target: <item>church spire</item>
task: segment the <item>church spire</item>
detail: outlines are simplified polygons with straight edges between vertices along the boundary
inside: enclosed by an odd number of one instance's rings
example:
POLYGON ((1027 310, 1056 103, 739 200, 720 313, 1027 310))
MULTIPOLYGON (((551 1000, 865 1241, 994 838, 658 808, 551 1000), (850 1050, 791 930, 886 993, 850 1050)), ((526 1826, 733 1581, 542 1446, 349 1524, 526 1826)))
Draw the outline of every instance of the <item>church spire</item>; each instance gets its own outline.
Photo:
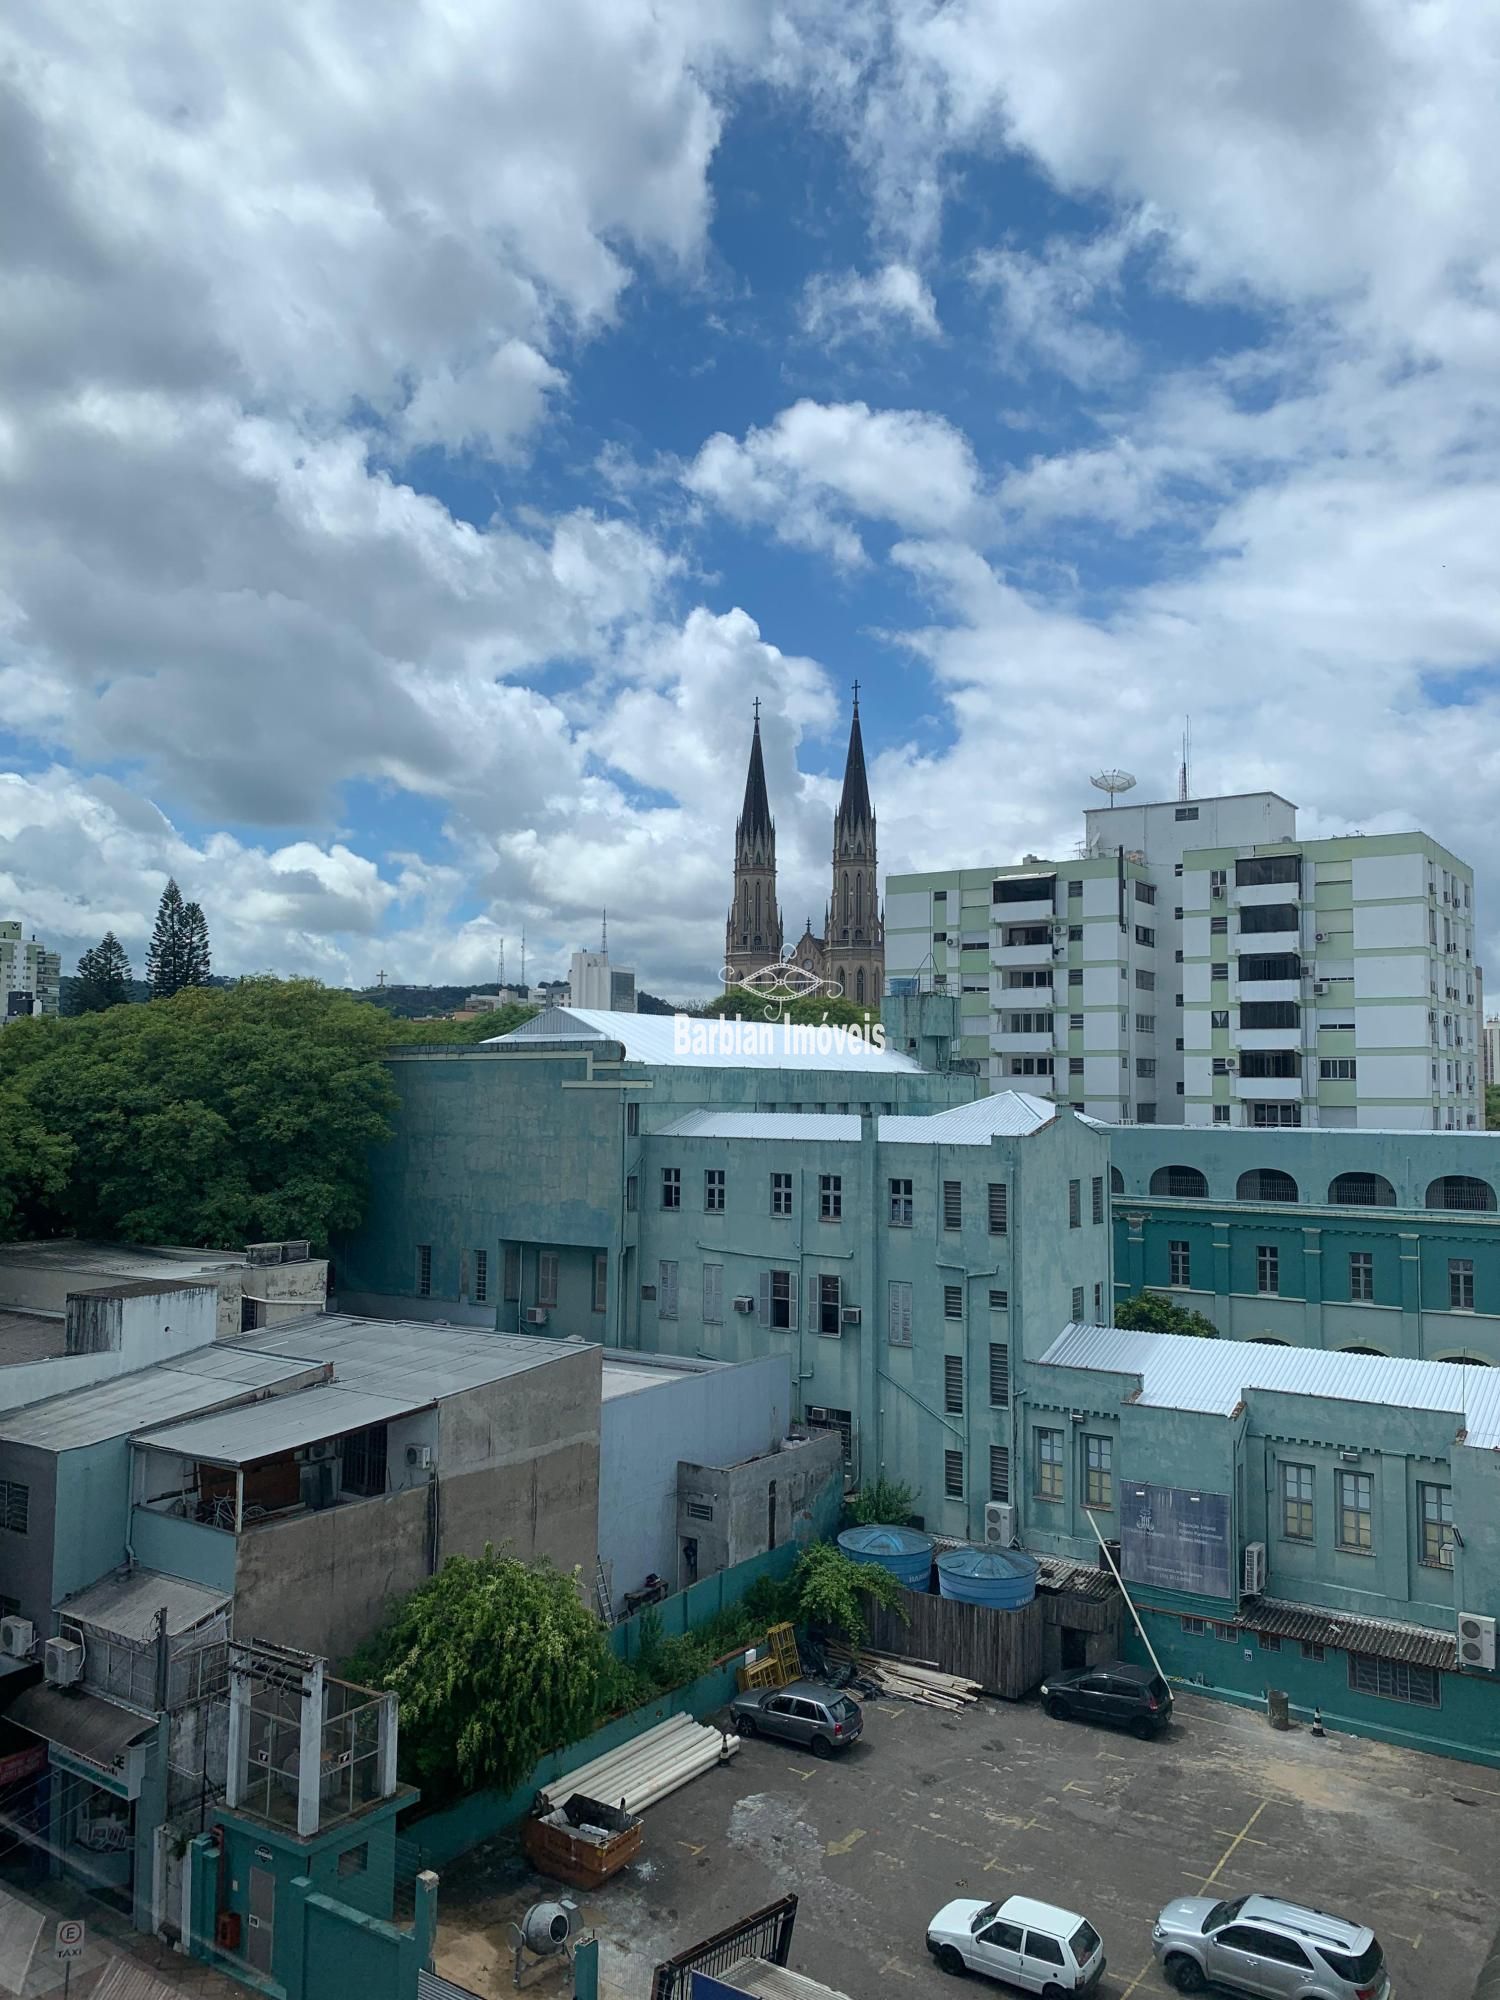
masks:
POLYGON ((759 718, 760 701, 757 696, 754 703, 754 727, 742 811, 737 828, 737 845, 753 844, 757 834, 764 839, 774 839, 764 767, 759 718))
POLYGON ((782 922, 777 897, 775 829, 770 811, 759 722, 760 698, 754 702, 754 724, 742 810, 736 825, 733 897, 726 927, 726 979, 743 976, 779 959, 783 942, 782 922))
POLYGON ((872 825, 873 817, 868 788, 859 712, 859 682, 853 682, 854 697, 852 722, 841 798, 836 821, 836 835, 843 835, 857 826, 872 825))

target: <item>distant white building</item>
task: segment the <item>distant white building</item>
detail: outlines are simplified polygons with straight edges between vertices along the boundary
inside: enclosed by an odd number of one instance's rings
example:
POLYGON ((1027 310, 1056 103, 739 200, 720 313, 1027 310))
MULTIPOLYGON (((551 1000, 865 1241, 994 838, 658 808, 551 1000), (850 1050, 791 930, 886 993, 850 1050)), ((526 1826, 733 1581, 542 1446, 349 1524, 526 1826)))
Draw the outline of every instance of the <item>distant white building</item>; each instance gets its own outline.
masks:
POLYGON ((1500 1081, 1500 1017, 1491 1017, 1484 1022, 1482 1042, 1483 1054, 1483 1079, 1486 1086, 1500 1081))
POLYGON ((569 1005, 599 1011, 622 1012, 636 1012, 635 975, 633 971, 613 966, 606 951, 575 951, 570 961, 569 1005))
POLYGON ((38 1015, 56 1016, 60 1010, 61 955, 46 950, 35 938, 25 939, 20 921, 0 921, 0 1028, 10 1020, 38 1015))

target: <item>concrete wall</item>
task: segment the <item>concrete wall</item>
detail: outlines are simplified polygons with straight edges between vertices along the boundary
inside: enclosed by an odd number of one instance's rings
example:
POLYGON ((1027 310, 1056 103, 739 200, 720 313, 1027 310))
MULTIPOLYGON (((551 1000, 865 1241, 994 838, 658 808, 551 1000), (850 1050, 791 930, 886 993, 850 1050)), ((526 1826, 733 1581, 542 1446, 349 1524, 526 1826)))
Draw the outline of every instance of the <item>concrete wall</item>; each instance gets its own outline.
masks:
POLYGON ((792 1541, 804 1546, 816 1537, 816 1523, 828 1492, 843 1498, 843 1446, 837 1434, 824 1433, 728 1466, 713 1466, 683 1460, 678 1466, 676 1582, 683 1588, 717 1569, 727 1568, 792 1541), (688 1562, 687 1543, 696 1544, 696 1561, 688 1562))
POLYGON ((55 1525, 52 1548, 54 1601, 88 1586, 126 1562, 129 1518, 130 1446, 124 1437, 66 1451, 57 1457, 55 1525))
MULTIPOLYGON (((599 1553, 616 1600, 652 1573, 677 1581, 678 1460, 689 1453, 714 1465, 731 1464, 766 1450, 787 1431, 793 1409, 790 1356, 780 1353, 763 1355, 732 1369, 718 1368, 686 1375, 665 1371, 647 1387, 627 1393, 606 1395, 602 1408, 599 1501, 599 1553)), ((700 1554, 699 1575, 721 1565, 700 1554)))
POLYGON ((28 1532, 23 1536, 0 1527, 0 1593, 18 1600, 21 1615, 31 1620, 39 1634, 50 1634, 53 1591, 53 1555, 57 1460, 54 1454, 29 1446, 0 1442, 0 1479, 27 1485, 29 1511, 28 1532))
MULTIPOLYGON (((174 1282, 157 1294, 84 1299, 72 1291, 65 1295, 110 1345, 41 1361, 0 1368, 0 1409, 18 1408, 150 1366, 211 1343, 215 1336, 217 1294, 212 1284, 186 1286, 174 1282)), ((70 1327, 79 1316, 70 1303, 70 1327)))
POLYGON ((381 1624, 391 1601, 413 1589, 430 1575, 427 1491, 411 1491, 260 1524, 238 1538, 233 1626, 240 1641, 263 1639, 325 1655, 336 1662, 346 1657, 381 1624))

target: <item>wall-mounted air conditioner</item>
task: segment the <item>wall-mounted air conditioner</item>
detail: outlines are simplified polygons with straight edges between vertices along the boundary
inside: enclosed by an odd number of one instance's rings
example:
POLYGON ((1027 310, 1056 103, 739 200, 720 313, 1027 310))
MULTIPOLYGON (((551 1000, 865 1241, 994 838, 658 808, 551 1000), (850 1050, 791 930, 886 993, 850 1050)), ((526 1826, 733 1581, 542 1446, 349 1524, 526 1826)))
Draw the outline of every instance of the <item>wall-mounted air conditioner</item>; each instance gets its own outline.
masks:
MULTIPOLYGON (((47 1640, 44 1655, 44 1674, 48 1684, 57 1687, 73 1686, 81 1679, 84 1665, 84 1647, 76 1641, 55 1637, 47 1640)), ((1493 1620, 1490 1649, 1493 1662, 1493 1620)))
POLYGON ((1315 995, 1326 995, 1330 988, 1330 983, 1327 979, 1314 980, 1312 989, 1315 995))
POLYGON ((1318 930, 1314 935, 1315 943, 1321 943, 1326 941, 1327 933, 1318 930))
POLYGON ((1438 1553, 1439 1566, 1452 1570, 1454 1565, 1455 1553, 1455 1545, 1449 1541, 1440 1545, 1438 1553))
POLYGON ((524 1314, 524 1323, 531 1326, 546 1326, 549 1321, 549 1310, 544 1308, 528 1308, 524 1314))
POLYGON ((846 1306, 842 1308, 841 1316, 844 1326, 859 1326, 861 1322, 861 1308, 857 1306, 846 1306))
POLYGON ((1458 1615, 1458 1649, 1460 1666, 1493 1671, 1496 1664, 1496 1619, 1491 1616, 1460 1611, 1458 1615))
POLYGON ((1211 888, 1211 898, 1221 900, 1226 897, 1226 887, 1222 884, 1214 884, 1211 888))
POLYGON ((332 1439, 315 1441, 306 1447, 306 1462, 319 1462, 337 1457, 339 1453, 339 1441, 332 1439))
POLYGON ((23 1659, 29 1657, 34 1641, 34 1627, 32 1621, 16 1615, 9 1615, 0 1620, 0 1651, 9 1657, 23 1659))
POLYGON ((984 1537, 986 1545, 1007 1548, 1014 1544, 1016 1533, 1016 1510, 1013 1503, 993 1501, 985 1504, 984 1517, 984 1537))
POLYGON ((1267 1577, 1267 1546, 1261 1542, 1253 1542, 1245 1545, 1242 1578, 1242 1595, 1255 1598, 1265 1592, 1267 1577))
POLYGON ((747 1314, 751 1313, 755 1310, 756 1302, 752 1295, 741 1295, 733 1298, 732 1303, 733 1310, 738 1313, 747 1314))
POLYGON ((406 1447, 405 1457, 408 1467, 425 1470, 430 1469, 432 1462, 432 1447, 426 1444, 413 1444, 406 1447))
POLYGON ((805 1419, 808 1425, 827 1423, 827 1408, 822 1406, 809 1406, 805 1413, 805 1419))

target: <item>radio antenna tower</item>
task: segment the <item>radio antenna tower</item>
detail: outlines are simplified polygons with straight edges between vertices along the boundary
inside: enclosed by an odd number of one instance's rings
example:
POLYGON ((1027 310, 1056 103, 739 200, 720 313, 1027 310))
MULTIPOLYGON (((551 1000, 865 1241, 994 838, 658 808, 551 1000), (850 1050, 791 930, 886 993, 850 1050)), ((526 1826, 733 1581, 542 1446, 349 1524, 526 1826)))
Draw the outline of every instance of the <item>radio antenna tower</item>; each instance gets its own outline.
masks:
POLYGON ((1185 803, 1190 797, 1191 718, 1187 715, 1184 720, 1184 726, 1182 738, 1182 754, 1179 775, 1178 800, 1185 803))
POLYGON ((607 956, 607 908, 602 911, 601 924, 601 955, 607 956))

